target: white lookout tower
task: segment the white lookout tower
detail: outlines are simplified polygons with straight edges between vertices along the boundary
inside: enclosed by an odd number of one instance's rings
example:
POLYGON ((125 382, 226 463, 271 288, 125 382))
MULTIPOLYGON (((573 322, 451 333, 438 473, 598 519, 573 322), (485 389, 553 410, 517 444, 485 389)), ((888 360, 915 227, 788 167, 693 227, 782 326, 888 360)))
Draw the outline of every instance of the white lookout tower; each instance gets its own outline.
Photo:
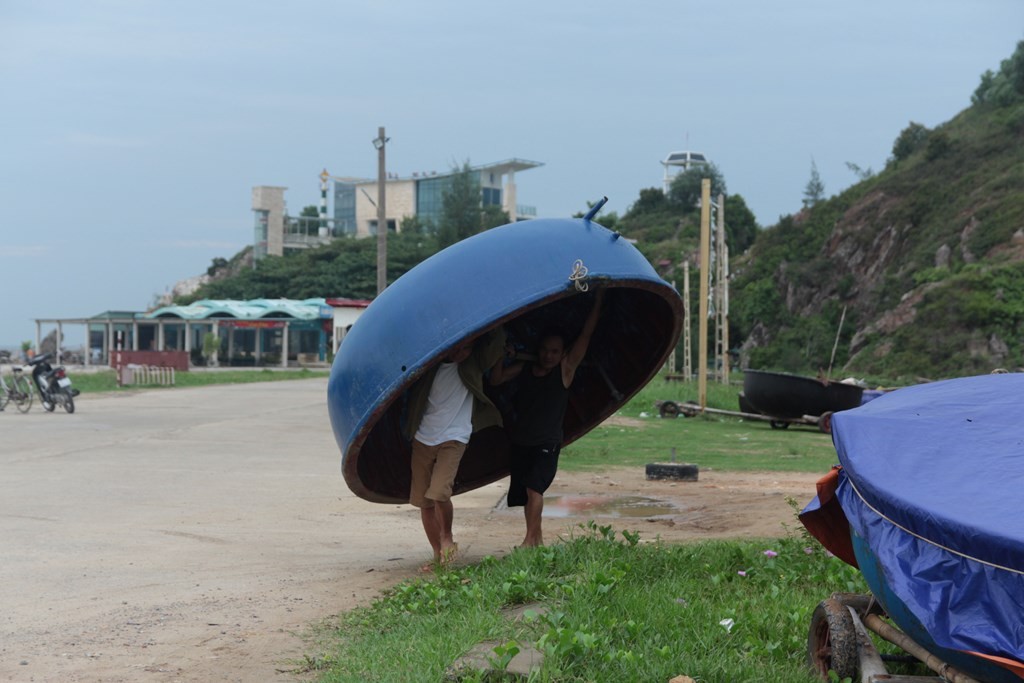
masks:
POLYGON ((664 185, 663 190, 667 194, 670 188, 671 182, 675 175, 682 171, 686 171, 692 168, 706 164, 707 160, 703 153, 690 151, 679 151, 672 152, 661 162, 664 167, 664 185))

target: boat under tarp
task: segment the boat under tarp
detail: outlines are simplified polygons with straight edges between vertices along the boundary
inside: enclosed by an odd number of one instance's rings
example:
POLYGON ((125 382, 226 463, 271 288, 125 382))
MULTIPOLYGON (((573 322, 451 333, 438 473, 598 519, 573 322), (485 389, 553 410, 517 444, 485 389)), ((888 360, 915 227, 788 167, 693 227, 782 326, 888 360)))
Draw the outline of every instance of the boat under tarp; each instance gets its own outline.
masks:
POLYGON ((856 409, 835 414, 832 419, 832 435, 841 466, 819 483, 818 495, 801 515, 801 521, 831 552, 860 568, 873 593, 896 624, 929 651, 979 680, 995 683, 1024 680, 1024 442, 1024 374, 995 374, 916 385, 887 393, 856 409))
POLYGON ((806 416, 818 417, 825 414, 855 408, 861 404, 863 387, 854 384, 807 377, 787 373, 748 369, 744 372, 744 386, 741 398, 741 410, 744 403, 756 413, 783 418, 802 418, 806 416))
MULTIPOLYGON (((398 279, 370 304, 345 338, 334 361, 328 387, 328 412, 342 456, 342 473, 353 493, 372 502, 399 503, 408 501, 410 477, 410 443, 401 435, 409 388, 453 348, 498 327, 504 327, 511 342, 526 351, 532 348, 542 330, 556 325, 574 338, 592 307, 596 288, 609 290, 584 363, 577 372, 564 422, 564 445, 579 438, 617 410, 658 372, 675 346, 681 329, 682 302, 676 290, 658 276, 644 256, 629 241, 589 219, 533 219, 495 228, 462 241, 430 257, 398 279)), ((501 428, 489 428, 472 435, 455 481, 455 493, 466 492, 508 475, 507 443, 501 428)))

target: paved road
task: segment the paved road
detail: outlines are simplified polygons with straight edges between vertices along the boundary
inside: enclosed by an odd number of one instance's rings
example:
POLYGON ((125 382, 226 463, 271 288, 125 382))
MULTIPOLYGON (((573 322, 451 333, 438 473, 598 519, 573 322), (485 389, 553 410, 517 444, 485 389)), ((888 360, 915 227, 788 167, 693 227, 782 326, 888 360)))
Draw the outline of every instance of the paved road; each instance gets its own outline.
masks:
MULTIPOLYGON (((16 681, 248 681, 295 680, 294 675, 280 672, 311 650, 294 635, 310 623, 370 599, 381 587, 410 576, 427 555, 417 514, 407 506, 375 505, 353 497, 339 473, 339 456, 326 413, 326 379, 80 396, 76 414, 44 413, 36 403, 29 414, 0 411, 0 659, 0 679, 16 681)), ((487 515, 504 490, 499 483, 460 497, 456 533, 477 539, 476 557, 510 545, 518 537, 481 539, 469 512, 487 515)))

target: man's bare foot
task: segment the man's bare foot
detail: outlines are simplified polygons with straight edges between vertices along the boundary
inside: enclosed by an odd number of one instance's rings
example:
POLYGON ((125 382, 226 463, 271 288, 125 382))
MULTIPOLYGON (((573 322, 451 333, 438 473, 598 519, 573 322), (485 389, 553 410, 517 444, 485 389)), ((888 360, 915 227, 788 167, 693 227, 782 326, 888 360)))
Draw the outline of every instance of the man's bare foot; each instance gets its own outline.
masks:
POLYGON ((442 549, 438 562, 439 566, 446 568, 450 566, 458 556, 458 543, 453 543, 452 545, 442 549))
POLYGON ((433 559, 425 563, 419 567, 419 572, 425 574, 434 572, 441 564, 441 552, 439 549, 435 549, 433 559))

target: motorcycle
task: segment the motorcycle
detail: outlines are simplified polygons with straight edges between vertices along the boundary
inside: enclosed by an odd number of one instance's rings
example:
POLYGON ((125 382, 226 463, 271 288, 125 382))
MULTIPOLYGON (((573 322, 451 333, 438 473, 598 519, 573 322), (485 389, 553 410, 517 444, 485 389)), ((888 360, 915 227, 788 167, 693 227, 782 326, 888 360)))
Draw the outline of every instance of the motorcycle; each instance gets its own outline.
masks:
POLYGON ((53 412, 57 404, 62 405, 67 413, 73 413, 75 409, 73 398, 81 392, 72 387, 64 366, 53 367, 48 361, 53 358, 53 354, 47 353, 35 357, 28 361, 28 365, 32 368, 32 378, 40 397, 41 403, 44 409, 49 412, 53 412))

